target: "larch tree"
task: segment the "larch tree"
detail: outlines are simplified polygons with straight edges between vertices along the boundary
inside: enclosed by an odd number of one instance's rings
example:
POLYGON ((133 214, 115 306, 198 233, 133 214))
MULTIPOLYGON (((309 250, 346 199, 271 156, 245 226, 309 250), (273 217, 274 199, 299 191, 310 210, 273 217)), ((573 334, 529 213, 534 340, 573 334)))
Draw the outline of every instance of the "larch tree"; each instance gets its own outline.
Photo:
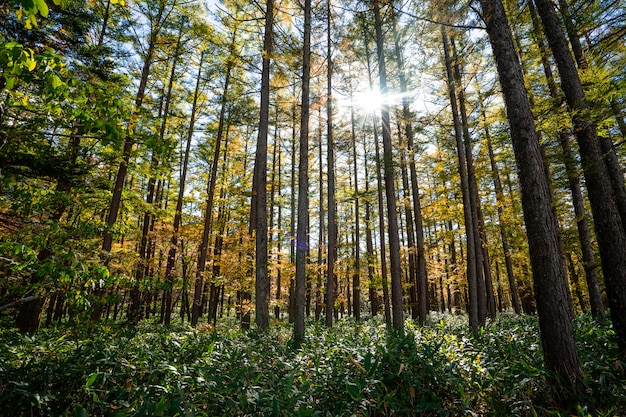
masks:
POLYGON ((582 376, 572 323, 571 297, 566 279, 566 266, 555 214, 552 208, 552 197, 543 163, 534 121, 519 59, 516 53, 509 25, 502 2, 498 0, 481 0, 482 16, 484 20, 496 63, 505 103, 521 188, 523 209, 533 274, 544 360, 547 367, 552 370, 565 381, 576 381, 582 376))
POLYGON ((260 113, 255 158, 252 194, 250 230, 254 235, 256 248, 255 271, 256 282, 255 287, 256 302, 255 307, 255 321, 259 330, 269 329, 269 308, 270 282, 268 272, 268 241, 267 218, 267 157, 268 147, 267 142, 269 122, 270 92, 270 66, 273 44, 274 0, 267 0, 266 5, 264 37, 262 56, 262 71, 260 105, 260 113))
POLYGON ((560 20, 551 2, 546 0, 536 0, 535 4, 543 25, 546 36, 560 75, 561 88, 565 96, 567 104, 570 110, 575 134, 578 144, 599 247, 611 316, 621 353, 626 353, 626 232, 616 199, 621 194, 612 181, 604 157, 606 150, 601 147, 602 140, 598 136, 597 129, 590 116, 590 108, 560 20))
MULTIPOLYGON (((400 244, 396 203, 395 179, 389 105, 384 99, 381 104, 381 112, 383 147, 383 162, 387 208, 388 232, 390 259, 391 285, 392 325, 394 329, 402 331, 404 323, 403 314, 402 275, 400 255, 400 244)), ((386 97, 388 92, 387 85, 387 78, 384 49, 384 39, 379 0, 374 0, 372 6, 375 19, 375 25, 378 65, 379 87, 381 97, 386 97)))
POLYGON ((294 341, 297 347, 303 342, 305 328, 305 304, 306 282, 306 261, 308 249, 307 238, 309 219, 309 154, 309 137, 310 91, 311 31, 311 0, 304 0, 304 30, 302 78, 301 120, 300 125, 298 184, 298 195, 297 232, 295 242, 295 265, 296 269, 294 327, 294 341))

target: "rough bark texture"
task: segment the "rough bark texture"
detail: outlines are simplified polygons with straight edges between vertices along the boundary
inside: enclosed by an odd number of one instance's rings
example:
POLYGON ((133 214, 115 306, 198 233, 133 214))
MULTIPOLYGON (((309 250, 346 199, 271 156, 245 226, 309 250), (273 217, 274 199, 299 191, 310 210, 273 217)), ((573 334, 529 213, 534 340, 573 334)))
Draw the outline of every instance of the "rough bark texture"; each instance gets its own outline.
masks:
POLYGON ((571 297, 566 277, 566 267, 561 243, 558 234, 558 226, 552 207, 552 197, 546 176, 531 109, 520 63, 516 54, 509 26, 501 0, 481 0, 483 15, 492 47, 504 96, 521 189, 523 209, 536 297, 544 359, 546 366, 566 380, 576 380, 582 376, 572 325, 571 297))
POLYGON ((311 0, 304 0, 304 34, 303 57, 302 90, 302 94, 299 165, 298 176, 298 221, 296 241, 296 261, 295 266, 296 270, 295 293, 294 338, 295 345, 299 346, 304 338, 305 326, 305 306, 306 276, 307 234, 309 202, 308 176, 309 160, 308 152, 309 140, 309 111, 310 61, 311 53, 310 49, 311 35, 311 0))
MULTIPOLYGON (((403 330, 403 304, 401 266, 400 257, 400 241, 399 237, 395 187, 394 181, 395 177, 394 173, 393 154, 391 139, 389 105, 384 102, 381 106, 381 113, 383 144, 383 159, 385 186, 387 205, 388 232, 390 259, 391 285, 392 323, 394 329, 403 330)), ((379 80, 379 88, 381 96, 385 97, 387 93, 387 79, 384 55, 384 42, 380 12, 378 0, 374 0, 374 8, 379 80)))
POLYGON ((476 256, 477 251, 476 244, 477 240, 475 234, 476 230, 473 226, 469 181, 467 173, 467 166, 462 135, 462 129, 459 114, 455 88, 448 36, 445 27, 442 26, 441 29, 447 77, 448 89, 450 100, 453 119, 458 161, 459 173, 461 181, 461 186, 466 236, 466 272, 468 284, 469 307, 468 305, 470 329, 477 334, 480 325, 478 280, 479 266, 476 256))
MULTIPOLYGON (((559 141, 563 155, 562 155, 573 203, 581 249, 582 258, 589 295, 592 314, 597 317, 604 317, 604 308, 599 285, 599 281, 589 225, 576 164, 571 148, 569 134, 562 130, 559 134, 559 141)), ((558 88, 555 82, 549 57, 547 47, 542 36, 541 25, 532 0, 528 5, 532 20, 535 37, 535 41, 539 46, 542 64, 548 85, 551 97, 556 100, 559 98, 558 88)))
POLYGON ((270 69, 270 63, 273 45, 273 32, 274 0, 267 0, 263 53, 260 107, 260 117, 256 150, 253 183, 251 211, 251 229, 255 232, 256 254, 256 275, 255 293, 256 297, 255 310, 255 321, 259 330, 269 329, 269 308, 270 282, 268 272, 268 243, 267 210, 267 153, 268 149, 267 142, 269 121, 270 69))
POLYGON ((616 195, 609 172, 603 158, 603 150, 589 112, 589 106, 586 100, 578 72, 570 51, 568 43, 555 10, 551 2, 547 0, 534 0, 543 25, 544 31, 559 71, 562 89, 571 112, 575 134, 578 144, 598 241, 611 317, 621 353, 626 353, 626 234, 616 199, 616 195))
POLYGON ((392 24, 395 44, 396 60, 400 85, 400 89, 402 96, 402 116, 405 130, 404 131, 408 153, 408 164, 410 172, 411 186, 411 192, 413 200, 413 209, 415 229, 416 268, 417 270, 414 285, 416 286, 417 306, 416 310, 418 321, 422 326, 425 322, 429 311, 428 294, 428 279, 426 263, 420 192, 414 155, 415 150, 414 145, 412 116, 410 108, 410 101, 407 94, 408 88, 404 67, 404 63, 402 49, 399 43, 399 36, 397 32, 396 17, 394 13, 392 24))
POLYGON ((327 327, 332 327, 335 295, 335 263, 337 251, 337 235, 335 189, 335 168, 333 134, 332 113, 333 109, 332 104, 332 57, 331 22, 332 24, 331 13, 330 0, 327 0, 327 58, 328 62, 327 67, 327 100, 326 104, 327 116, 327 146, 328 188, 328 239, 327 262, 326 299, 326 313, 325 322, 327 327))

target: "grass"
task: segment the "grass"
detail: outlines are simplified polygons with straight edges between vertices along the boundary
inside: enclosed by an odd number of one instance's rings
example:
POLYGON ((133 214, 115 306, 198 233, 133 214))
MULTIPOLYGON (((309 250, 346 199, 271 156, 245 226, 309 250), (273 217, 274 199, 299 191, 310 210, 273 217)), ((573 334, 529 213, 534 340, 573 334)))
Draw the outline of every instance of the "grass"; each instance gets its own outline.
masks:
POLYGON ((533 416, 537 415, 626 416, 626 364, 618 359, 612 332, 607 322, 599 323, 587 316, 580 316, 575 323, 582 366, 586 376, 585 387, 575 395, 566 395, 546 382, 551 378, 543 367, 536 318, 531 316, 502 315, 476 335, 469 335, 465 317, 433 315, 427 326, 420 328, 410 321, 406 323, 405 335, 389 334, 380 319, 370 319, 360 323, 349 320, 339 321, 332 330, 313 322, 308 323, 306 338, 300 350, 292 349, 290 324, 276 321, 265 335, 241 331, 235 322, 226 319, 215 329, 204 327, 195 329, 179 324, 167 329, 149 320, 132 329, 117 323, 104 323, 96 329, 62 327, 42 330, 29 338, 9 329, 0 330, 0 409, 7 416, 53 415, 96 416, 381 416, 389 415, 450 416, 533 416))

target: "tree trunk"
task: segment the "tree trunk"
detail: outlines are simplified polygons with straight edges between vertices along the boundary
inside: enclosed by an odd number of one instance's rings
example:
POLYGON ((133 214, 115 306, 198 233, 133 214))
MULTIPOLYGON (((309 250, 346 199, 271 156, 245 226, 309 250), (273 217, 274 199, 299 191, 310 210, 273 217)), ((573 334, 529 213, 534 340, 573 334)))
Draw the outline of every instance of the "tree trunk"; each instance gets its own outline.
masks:
POLYGON ((481 0, 483 14, 494 55, 505 101, 522 194, 522 202, 536 297, 544 358, 546 367, 565 380, 578 380, 582 375, 572 324, 571 298, 566 277, 566 269, 562 246, 559 238, 557 221, 552 206, 553 200, 544 168, 533 117, 520 63, 516 54, 511 33, 502 2, 498 0, 481 0))
POLYGON ((220 152, 224 131, 229 88, 233 62, 229 61, 226 68, 223 91, 221 99, 219 120, 215 146, 207 188, 207 196, 201 243, 199 247, 198 256, 198 261, 195 278, 191 325, 196 326, 202 313, 202 295, 204 291, 204 278, 208 254, 209 241, 212 227, 213 205, 217 180, 217 172, 220 156, 220 152))
POLYGON ((326 312, 325 323, 327 327, 332 327, 335 296, 335 265, 337 249, 337 230, 336 217, 334 151, 332 111, 333 113, 332 100, 332 75, 333 69, 332 56, 331 24, 332 24, 330 0, 327 0, 327 94, 326 108, 327 112, 327 147, 328 191, 328 239, 327 262, 326 297, 326 312))
POLYGON ((591 206, 601 258, 612 321, 618 341, 619 350, 626 354, 626 233, 616 198, 620 198, 614 187, 603 157, 605 153, 601 146, 603 140, 599 141, 595 125, 591 121, 589 109, 578 73, 558 17, 551 2, 544 0, 534 0, 543 24, 545 34, 547 38, 560 74, 561 86, 571 113, 575 132, 580 151, 581 160, 591 206))
MULTIPOLYGON (((516 314, 521 314, 521 307, 516 283, 514 275, 506 221, 503 208, 506 203, 505 199, 498 166, 496 162, 492 143, 486 118, 486 113, 481 99, 481 113, 485 125, 484 127, 491 167, 497 206, 498 219, 500 234, 505 261, 505 265, 513 308, 516 314)), ((502 302, 500 296, 500 303, 502 302)))
POLYGON ((308 178, 309 162, 309 140, 310 90, 311 24, 311 0, 304 0, 304 33, 303 56, 302 89, 300 134, 299 149, 300 147, 298 178, 298 221, 296 241, 296 266, 294 332, 294 344, 298 348, 303 341, 305 329, 305 308, 306 276, 307 234, 308 230, 309 190, 308 178))
MULTIPOLYGON (((400 247, 394 178, 393 153, 391 139, 391 133, 389 109, 389 104, 383 100, 381 107, 381 113, 383 144, 383 159, 385 186, 387 205, 388 231, 390 258, 392 315, 392 324, 394 329, 403 331, 403 303, 400 252, 400 247)), ((379 0, 374 0, 373 7, 374 11, 378 65, 380 94, 383 98, 387 93, 387 78, 384 53, 384 42, 379 4, 379 0)))
POLYGON ((205 51, 203 50, 200 55, 193 100, 188 130, 187 132, 186 143, 179 184, 179 189, 175 211, 172 238, 171 236, 166 266, 165 279, 167 287, 165 291, 165 302, 164 325, 169 326, 171 322, 172 304, 172 297, 174 281, 174 273, 178 244, 179 230, 182 223, 182 210, 189 159, 191 145, 191 141, 195 124, 201 81, 203 60, 204 60, 205 51))
POLYGON ((428 301, 428 279, 424 246, 424 238, 421 205, 421 201, 417 176, 417 171, 414 156, 415 151, 414 146, 412 115, 410 109, 410 101, 407 93, 408 89, 406 78, 402 49, 399 43, 399 36, 397 32, 397 19, 395 13, 393 14, 392 25, 395 46, 396 60, 399 75, 400 89, 402 97, 402 116, 405 129, 405 134, 407 146, 411 184, 411 191, 413 199, 413 209, 415 229, 416 268, 417 268, 416 282, 417 310, 417 317, 420 324, 424 325, 429 310, 428 301))
POLYGON ((467 254, 466 259, 466 271, 468 284, 469 306, 468 310, 469 314, 469 322, 472 332, 477 333, 481 323, 479 311, 478 280, 478 276, 479 270, 476 255, 478 251, 476 247, 476 243, 475 230, 472 216, 469 183, 462 133, 461 121, 459 119, 458 105, 454 83, 453 71, 448 38, 445 27, 441 26, 442 39, 444 48, 444 53, 447 75, 448 88, 453 118, 460 178, 465 222, 467 254))
POLYGON ((267 143, 269 119, 270 95, 270 63, 273 45, 273 36, 274 0, 267 0, 266 9, 261 88, 260 107, 260 115, 253 181, 250 229, 255 232, 256 260, 256 275, 255 293, 256 297, 255 310, 255 321, 259 331, 269 328, 269 303, 270 283, 268 274, 267 217, 267 194, 266 190, 267 178, 267 154, 268 148, 267 143))
MULTIPOLYGON (((604 317, 604 308, 600 289, 595 256, 593 250, 591 233, 589 229, 586 211, 575 160, 571 148, 569 137, 562 129, 559 133, 559 141, 573 204, 582 256, 592 313, 596 317, 604 317)), ((558 88, 555 82, 546 46, 542 37, 539 17, 532 1, 528 3, 531 16, 535 38, 540 50, 542 63, 551 97, 556 100, 559 98, 558 88)))

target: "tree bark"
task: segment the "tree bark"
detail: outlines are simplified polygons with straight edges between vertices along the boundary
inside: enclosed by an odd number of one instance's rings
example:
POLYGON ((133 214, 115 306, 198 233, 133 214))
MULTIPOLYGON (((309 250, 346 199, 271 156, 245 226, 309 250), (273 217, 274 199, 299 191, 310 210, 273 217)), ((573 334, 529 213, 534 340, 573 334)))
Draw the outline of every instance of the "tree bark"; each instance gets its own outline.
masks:
POLYGON ((308 230, 309 190, 308 178, 309 164, 309 128, 310 106, 310 68, 311 46, 311 0, 304 0, 304 32, 302 86, 301 113, 301 123, 299 147, 300 147, 298 178, 298 221, 296 241, 296 265, 295 300, 294 333, 294 343, 296 347, 300 346, 303 340, 305 331, 305 304, 306 280, 307 234, 308 230))
MULTIPOLYGON (((578 232, 579 240, 581 247, 582 257, 592 313, 595 317, 604 317, 604 308, 601 295, 595 257, 593 250, 591 233, 589 227, 586 211, 575 160, 571 148, 569 135, 562 129, 559 133, 559 142, 562 152, 562 157, 565 168, 572 199, 578 232)), ((555 82, 546 46, 542 36, 540 22, 534 5, 532 1, 528 3, 533 25, 534 39, 540 50, 543 69, 551 96, 555 100, 559 99, 558 87, 555 82)))
POLYGON ((441 26, 442 37, 447 76, 447 80, 454 126, 459 172, 460 175, 465 227, 466 233, 466 272, 468 284, 469 308, 468 307, 469 319, 469 324, 472 332, 477 333, 481 323, 479 309, 478 283, 479 265, 476 256, 477 253, 475 231, 472 214, 469 181, 467 173, 467 165, 462 135, 462 129, 459 117, 458 105, 454 80, 452 61, 450 53, 449 40, 445 27, 441 26))
POLYGON ((424 245, 424 237, 420 193, 414 154, 415 154, 414 137, 412 118, 410 107, 410 101, 407 94, 408 90, 402 49, 399 42, 399 36, 397 30, 397 19, 395 13, 393 14, 392 25, 395 46, 396 58, 400 86, 400 90, 402 97, 402 114, 408 154, 408 164, 410 172, 411 192, 413 200, 413 210, 415 230, 416 269, 417 274, 415 278, 417 301, 417 316, 419 324, 424 325, 429 310, 428 299, 428 278, 424 245))
POLYGON ((327 261, 326 298, 326 312, 325 323, 327 327, 332 327, 333 319, 335 296, 335 264, 337 253, 337 235, 335 189, 335 169, 334 146, 332 112, 333 112, 332 99, 332 75, 333 71, 332 54, 331 26, 332 22, 331 13, 330 0, 327 0, 327 93, 326 109, 327 111, 327 142, 328 196, 328 238, 327 261))
POLYGON ((266 6, 265 27, 263 50, 263 57, 260 104, 260 116, 254 170, 250 230, 255 232, 256 258, 255 274, 256 278, 255 291, 256 298, 255 309, 255 321, 259 330, 269 329, 269 303, 270 283, 268 274, 267 217, 267 153, 268 149, 267 142, 269 121, 270 71, 270 64, 273 47, 273 36, 274 0, 267 0, 266 6))
POLYGON ((552 196, 545 172, 533 117, 520 63, 516 54, 510 29, 501 0, 480 0, 483 16, 496 62, 501 85, 504 96, 521 189, 523 209, 534 281, 544 359, 546 367, 565 380, 579 380, 582 376, 572 323, 571 298, 567 281, 564 255, 558 232, 557 220, 552 209, 552 196))
POLYGON ((543 24, 544 31, 559 71, 562 89, 572 116, 574 131, 578 144, 595 226, 611 315, 620 351, 626 354, 626 234, 622 217, 616 200, 619 196, 611 181, 611 175, 603 157, 605 153, 601 146, 603 141, 598 141, 596 126, 592 123, 588 105, 577 70, 559 19, 551 2, 547 0, 535 0, 536 7, 543 24))
MULTIPOLYGON (((389 109, 389 104, 384 100, 381 106, 382 135, 383 139, 383 159, 385 186, 387 205, 388 232, 390 259, 391 285, 392 327, 399 331, 403 331, 403 306, 402 283, 400 255, 400 247, 394 178, 394 168, 389 109)), ((374 0, 373 5, 375 24, 379 80, 379 88, 381 96, 385 97, 387 93, 387 78, 384 53, 384 40, 382 28, 382 20, 380 15, 379 0, 374 0)))

